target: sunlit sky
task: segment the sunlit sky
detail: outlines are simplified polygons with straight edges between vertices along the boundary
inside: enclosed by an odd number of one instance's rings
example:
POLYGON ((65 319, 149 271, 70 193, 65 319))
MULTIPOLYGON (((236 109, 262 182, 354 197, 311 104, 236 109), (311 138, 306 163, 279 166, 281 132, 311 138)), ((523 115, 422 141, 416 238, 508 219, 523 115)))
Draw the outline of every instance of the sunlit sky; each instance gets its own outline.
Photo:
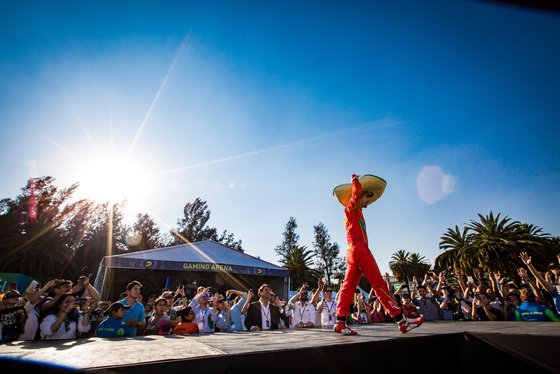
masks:
POLYGON ((110 193, 128 197, 127 223, 133 223, 137 213, 150 213, 164 233, 177 225, 185 204, 199 197, 207 201, 211 213, 210 226, 233 233, 247 253, 278 264, 274 250, 290 217, 296 217, 301 244, 313 248, 313 226, 323 222, 344 253, 346 246, 342 207, 332 195, 333 187, 350 181, 351 174, 375 174, 388 182, 384 196, 364 211, 372 251, 384 273, 392 254, 401 249, 422 254, 432 264, 439 253, 439 240, 448 227, 461 226, 491 212, 540 227, 547 233, 560 236, 560 129, 560 14, 476 1, 253 1, 34 1, 2 0, 0 6, 0 198, 17 196, 30 177, 53 176, 59 188, 82 182, 78 195, 101 199, 110 193), (104 163, 119 166, 111 171, 104 163))

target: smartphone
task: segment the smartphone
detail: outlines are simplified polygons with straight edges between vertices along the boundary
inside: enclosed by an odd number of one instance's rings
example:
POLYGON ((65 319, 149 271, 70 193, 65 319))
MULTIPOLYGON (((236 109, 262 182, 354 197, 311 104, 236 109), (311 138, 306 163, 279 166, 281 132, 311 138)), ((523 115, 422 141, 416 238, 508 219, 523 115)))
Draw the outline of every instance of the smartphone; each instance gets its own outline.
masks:
POLYGON ((467 276, 468 283, 469 282, 473 282, 473 280, 472 276, 467 276))
POLYGON ((34 280, 33 280, 30 285, 29 288, 30 289, 34 289, 38 286, 38 282, 34 280))

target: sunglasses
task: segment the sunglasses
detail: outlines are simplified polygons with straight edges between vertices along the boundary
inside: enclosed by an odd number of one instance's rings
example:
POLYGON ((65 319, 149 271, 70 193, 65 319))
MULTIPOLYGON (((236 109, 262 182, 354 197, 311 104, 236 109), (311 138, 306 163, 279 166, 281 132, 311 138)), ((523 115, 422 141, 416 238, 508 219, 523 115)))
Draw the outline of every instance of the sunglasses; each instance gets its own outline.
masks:
POLYGON ((325 292, 332 292, 334 290, 325 290, 325 292))

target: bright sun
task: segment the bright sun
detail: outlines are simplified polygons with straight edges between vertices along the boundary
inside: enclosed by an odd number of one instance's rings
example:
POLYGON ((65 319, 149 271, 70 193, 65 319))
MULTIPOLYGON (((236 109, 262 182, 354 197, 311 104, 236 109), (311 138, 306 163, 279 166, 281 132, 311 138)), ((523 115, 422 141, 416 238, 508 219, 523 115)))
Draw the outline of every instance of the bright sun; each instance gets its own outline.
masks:
POLYGON ((143 173, 139 164, 127 160, 123 157, 110 156, 100 157, 85 166, 82 174, 79 179, 81 193, 93 200, 100 202, 108 201, 112 203, 116 203, 125 199, 130 202, 141 199, 146 188, 145 182, 140 182, 144 173, 143 173))

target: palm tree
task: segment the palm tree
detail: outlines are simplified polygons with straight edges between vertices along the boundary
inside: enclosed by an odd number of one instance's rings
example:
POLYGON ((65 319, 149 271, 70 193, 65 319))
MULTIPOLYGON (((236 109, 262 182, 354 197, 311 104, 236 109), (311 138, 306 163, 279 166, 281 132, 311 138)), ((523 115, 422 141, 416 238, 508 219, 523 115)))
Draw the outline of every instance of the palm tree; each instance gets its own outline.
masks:
POLYGON ((472 248, 471 239, 468 233, 469 229, 467 226, 462 230, 456 225, 454 229, 448 228, 446 233, 441 238, 439 246, 444 252, 435 259, 434 269, 437 273, 444 271, 449 276, 453 274, 455 267, 466 271, 469 266, 464 255, 467 252, 472 248))
POLYGON ((460 269, 462 273, 474 275, 480 280, 484 274, 499 271, 512 277, 517 277, 517 268, 520 264, 519 252, 527 252, 533 259, 535 266, 543 268, 550 263, 554 261, 560 250, 559 240, 552 237, 537 226, 513 221, 507 217, 500 219, 500 214, 494 216, 492 210, 486 217, 479 214, 480 222, 472 221, 461 231, 457 225, 454 229, 448 228, 446 233, 441 237, 440 248, 445 251, 435 259, 435 271, 446 271, 450 276, 454 268, 460 269))
POLYGON ((416 276, 419 280, 426 275, 425 274, 431 269, 431 264, 427 263, 425 256, 422 256, 418 253, 410 253, 409 256, 409 261, 412 273, 412 276, 416 276))
POLYGON ((409 279, 408 277, 412 274, 413 270, 410 265, 410 254, 403 250, 399 250, 393 254, 389 263, 390 270, 399 282, 405 282, 409 294, 410 294, 409 279))
POLYGON ((522 249, 519 245, 517 227, 521 224, 517 221, 512 221, 507 216, 500 220, 500 213, 494 217, 492 210, 489 215, 485 216, 479 214, 480 222, 472 221, 472 219, 468 228, 474 232, 470 237, 473 249, 470 251, 463 251, 462 255, 463 259, 481 279, 483 272, 495 272, 499 270, 511 274, 515 274, 516 265, 519 260, 518 256, 522 249))
POLYGON ((534 266, 544 270, 551 262, 556 262, 559 252, 558 237, 553 237, 549 234, 543 232, 542 228, 532 224, 521 223, 516 227, 517 241, 520 252, 526 252, 532 257, 534 266))
POLYGON ((308 250, 306 246, 297 246, 286 249, 288 250, 282 255, 282 259, 280 261, 285 268, 289 270, 290 277, 292 285, 295 285, 295 289, 299 288, 305 283, 315 284, 321 275, 318 271, 312 268, 313 263, 314 251, 308 250))

